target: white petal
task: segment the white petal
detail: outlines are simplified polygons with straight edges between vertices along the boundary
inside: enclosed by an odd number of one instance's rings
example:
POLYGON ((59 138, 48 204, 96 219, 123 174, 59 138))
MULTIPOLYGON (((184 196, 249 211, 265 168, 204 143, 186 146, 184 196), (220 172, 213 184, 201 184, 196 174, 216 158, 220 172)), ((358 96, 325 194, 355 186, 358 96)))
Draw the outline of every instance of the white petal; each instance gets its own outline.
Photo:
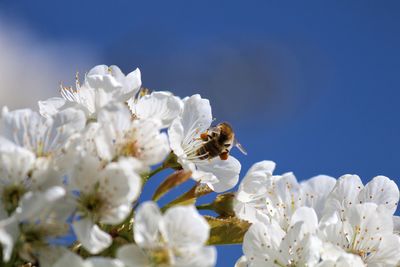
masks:
POLYGON ((160 163, 167 155, 170 151, 167 134, 163 133, 160 133, 160 122, 151 120, 136 120, 132 122, 130 112, 124 105, 118 104, 110 104, 101 110, 98 116, 98 121, 102 126, 99 132, 95 138, 97 149, 101 158, 109 161, 118 157, 119 150, 117 149, 127 145, 127 142, 134 142, 137 150, 137 155, 132 155, 149 165, 160 163))
POLYGON ((141 70, 137 69, 126 76, 121 71, 118 67, 114 65, 109 67, 105 65, 99 65, 90 70, 86 77, 85 82, 91 87, 95 89, 97 93, 101 90, 108 95, 113 99, 119 101, 125 101, 137 93, 141 86, 141 76, 140 71, 141 70))
POLYGON ((318 226, 318 219, 314 209, 306 207, 299 207, 293 214, 291 218, 291 225, 295 225, 298 222, 302 222, 304 223, 302 229, 303 233, 315 233, 316 230, 318 226))
POLYGON ((125 85, 127 89, 126 92, 132 96, 136 94, 140 89, 142 84, 141 77, 141 73, 139 68, 137 68, 126 76, 125 85))
POLYGON ((236 262, 234 267, 247 267, 249 263, 248 262, 247 258, 245 256, 241 256, 237 261, 238 262, 236 262))
POLYGON ((326 200, 328 196, 333 189, 336 183, 336 179, 332 177, 324 175, 319 175, 309 179, 305 181, 300 184, 302 192, 302 198, 306 206, 314 208, 314 209, 317 214, 319 218, 321 218, 324 210, 326 200))
POLYGON ((128 203, 130 204, 122 204, 115 207, 110 207, 106 212, 102 213, 100 220, 100 222, 105 224, 116 225, 123 222, 127 217, 130 213, 132 209, 132 204, 128 203))
POLYGON ((113 259, 109 258, 99 257, 91 257, 85 260, 80 257, 77 255, 69 251, 68 251, 51 267, 72 267, 70 266, 77 267, 123 267, 123 263, 118 260, 113 259))
POLYGON ((165 228, 163 232, 167 242, 173 246, 180 247, 201 247, 208 240, 210 228, 207 222, 197 211, 193 206, 176 206, 178 207, 173 207, 167 210, 164 215, 164 224, 165 228), (190 227, 186 226, 190 225, 190 227))
POLYGON ((400 260, 400 237, 394 234, 390 234, 383 237, 380 243, 376 253, 372 254, 368 259, 368 265, 375 266, 397 266, 400 260))
POLYGON ((160 122, 152 120, 145 121, 133 121, 132 128, 136 129, 136 133, 137 143, 140 149, 139 155, 137 156, 140 160, 149 165, 154 165, 162 162, 165 158, 170 152, 170 149, 168 141, 168 136, 164 133, 160 133, 160 122))
POLYGON ((200 130, 209 128, 211 124, 212 120, 211 106, 208 99, 204 99, 199 95, 197 94, 185 99, 184 100, 184 108, 182 114, 182 123, 184 130, 184 136, 188 136, 191 132, 197 128, 200 130))
POLYGON ((116 144, 117 140, 123 138, 124 132, 130 128, 131 122, 131 115, 128 109, 124 105, 120 104, 109 104, 100 110, 98 114, 98 121, 101 126, 100 130, 95 137, 95 141, 98 153, 101 158, 109 161, 113 159, 116 155, 116 144))
POLYGON ((276 181, 276 187, 275 192, 279 198, 285 205, 287 207, 289 207, 298 206, 299 202, 298 197, 300 193, 300 187, 295 176, 292 172, 282 174, 281 178, 276 181))
POLYGON ((53 117, 45 119, 39 115, 39 114, 28 109, 18 110, 6 113, 2 118, 0 124, 0 135, 19 146, 24 147, 39 156, 57 153, 60 148, 66 144, 66 142, 71 135, 81 130, 85 127, 86 121, 85 115, 82 111, 71 108, 69 108, 59 112, 53 117))
POLYGON ((282 228, 286 230, 289 225, 290 219, 293 213, 296 209, 302 205, 300 198, 301 189, 298 183, 296 178, 293 173, 289 172, 284 174, 279 178, 277 177, 273 187, 268 189, 270 193, 268 194, 267 203, 269 203, 268 208, 264 211, 270 216, 279 222, 282 228))
POLYGON ((323 243, 322 250, 322 261, 318 264, 315 266, 320 267, 356 267, 365 267, 365 265, 360 257, 356 255, 350 253, 346 253, 345 251, 338 247, 332 244, 328 243, 323 243))
POLYGON ((83 218, 73 222, 73 228, 77 237, 77 239, 81 242, 82 246, 92 254, 96 254, 99 253, 110 246, 112 242, 112 237, 107 233, 103 231, 88 218, 83 218))
POLYGON ((14 243, 18 240, 16 240, 18 232, 18 228, 17 223, 10 221, 11 222, 7 225, 0 227, 0 244, 2 248, 3 261, 7 262, 10 260, 13 250, 14 246, 14 243))
POLYGON ((399 190, 395 182, 384 176, 377 176, 370 181, 361 191, 358 197, 358 200, 364 202, 372 202, 377 204, 382 205, 388 209, 393 213, 396 211, 399 198, 399 190))
POLYGON ((300 256, 298 260, 300 266, 314 266, 319 262, 320 258, 320 254, 321 250, 322 242, 319 238, 313 235, 308 235, 300 241, 300 246, 302 249, 300 253, 299 252, 300 256))
POLYGON ((153 119, 161 121, 161 127, 164 128, 169 127, 174 119, 178 117, 182 113, 183 107, 183 101, 179 98, 175 96, 168 92, 154 92, 149 95, 146 95, 140 98, 135 102, 131 101, 130 104, 129 102, 132 113, 136 115, 140 119, 153 119))
POLYGON ((120 261, 115 259, 100 257, 92 257, 87 259, 86 258, 85 263, 90 267, 124 267, 124 264, 120 261))
POLYGON ((97 74, 104 75, 110 75, 115 78, 115 80, 122 83, 124 81, 125 77, 125 75, 118 66, 114 65, 111 65, 111 66, 104 68, 104 65, 102 69, 104 71, 102 74, 100 73, 97 74))
POLYGON ((101 176, 99 174, 101 171, 102 167, 101 163, 99 159, 91 155, 80 155, 79 160, 76 165, 70 178, 70 185, 72 189, 77 190, 83 193, 91 193, 96 183, 98 183, 101 176))
POLYGON ((89 71, 85 78, 85 82, 87 82, 89 86, 97 90, 102 89, 111 94, 113 90, 123 90, 122 85, 123 86, 120 82, 120 76, 121 72, 118 67, 115 66, 112 68, 105 65, 96 66, 89 71), (111 72, 108 70, 112 70, 111 72))
POLYGON ((273 259, 278 252, 278 247, 281 242, 283 237, 285 236, 285 232, 275 223, 265 225, 261 223, 256 223, 252 224, 244 237, 243 246, 243 251, 247 259, 251 259, 257 262, 265 264, 265 261, 269 261, 273 259))
POLYGON ((291 226, 288 230, 286 235, 282 240, 282 241, 279 247, 279 252, 278 261, 282 263, 286 262, 294 258, 295 256, 300 257, 299 253, 303 253, 302 252, 297 250, 300 246, 301 248, 301 243, 302 239, 306 237, 304 234, 303 228, 307 228, 306 227, 304 222, 297 222, 297 223, 291 226), (295 251, 296 255, 292 255, 292 250, 295 251))
POLYGON ((127 267, 148 267, 152 266, 148 258, 141 249, 141 248, 134 244, 128 244, 130 245, 125 245, 118 249, 117 254, 117 258, 121 260, 126 266, 127 267))
POLYGON ((169 129, 168 130, 168 135, 171 148, 175 154, 179 157, 184 157, 185 153, 183 147, 182 148, 182 143, 185 137, 184 134, 184 129, 180 118, 178 118, 173 121, 169 129))
POLYGON ((217 257, 217 252, 215 248, 216 247, 202 247, 194 249, 188 248, 190 249, 184 249, 179 251, 179 255, 175 258, 175 262, 174 266, 179 267, 188 267, 186 266, 195 267, 211 267, 215 266, 217 257))
POLYGON ((70 266, 79 267, 91 267, 84 264, 84 260, 82 259, 77 255, 73 253, 68 251, 55 263, 53 267, 72 267, 70 266))
POLYGON ((240 185, 238 192, 237 199, 242 202, 247 202, 259 198, 263 196, 267 193, 268 185, 269 187, 274 179, 271 179, 272 173, 275 167, 275 163, 271 161, 262 161, 253 165, 249 170, 243 179, 240 185))
POLYGON ((138 198, 141 188, 141 177, 137 174, 133 168, 135 165, 135 159, 130 159, 122 158, 117 162, 113 162, 108 164, 105 168, 103 172, 99 181, 100 185, 99 191, 106 195, 110 203, 119 204, 124 204, 127 202, 132 202, 138 198))
POLYGON ((135 217, 134 234, 135 241, 139 246, 144 247, 151 247, 158 243, 160 235, 159 229, 162 222, 162 215, 157 205, 153 202, 145 202, 139 206, 139 207, 136 211, 135 217))
POLYGON ((54 186, 43 192, 33 192, 31 191, 26 193, 20 201, 20 205, 16 210, 16 215, 20 221, 38 218, 45 213, 49 212, 52 208, 56 201, 60 199, 65 196, 65 189, 58 186, 54 186))
POLYGON ((67 102, 65 99, 58 97, 52 97, 54 98, 50 98, 44 101, 39 101, 38 103, 40 111, 40 114, 45 117, 50 117, 55 115, 59 110, 63 108, 67 102))
POLYGON ((241 218, 239 219, 245 220, 252 223, 259 221, 259 212, 252 203, 245 203, 238 201, 234 201, 234 210, 236 217, 241 218))
POLYGON ((33 168, 35 159, 35 155, 31 152, 25 149, 15 146, 4 148, 5 149, 0 149, 0 180, 5 184, 15 183, 18 184, 22 182, 26 179, 29 172, 33 168))
POLYGON ((40 266, 41 267, 54 267, 57 262, 64 257, 65 253, 70 253, 66 247, 57 246, 53 246, 49 245, 50 246, 46 246, 35 248, 36 251, 35 251, 38 255, 38 259, 40 266))
POLYGON ((265 173, 272 174, 276 166, 276 163, 272 161, 269 161, 265 160, 256 163, 251 166, 246 175, 246 176, 250 175, 255 172, 260 172, 265 173))
POLYGON ((123 131, 129 128, 131 120, 131 115, 128 108, 124 105, 120 103, 111 103, 107 105, 98 113, 98 117, 97 121, 105 126, 111 124, 114 128, 115 129, 122 132, 123 131))
POLYGON ((37 142, 36 138, 44 135, 51 121, 44 121, 41 116, 37 113, 29 109, 22 109, 8 112, 3 115, 0 122, 0 135, 6 139, 14 143, 18 146, 24 147, 36 153, 37 149, 36 147, 38 142, 37 142))
POLYGON ((210 188, 216 192, 223 192, 228 190, 234 187, 238 183, 241 166, 240 162, 234 157, 230 156, 227 160, 220 160, 219 158, 215 158, 210 160, 205 160, 199 164, 197 164, 197 171, 193 173, 192 177, 197 181, 200 181, 204 183, 207 183, 210 188))
POLYGON ((392 215, 390 211, 383 207, 380 207, 373 203, 355 204, 344 213, 344 220, 343 225, 348 224, 350 229, 343 230, 337 229, 337 235, 341 236, 345 235, 344 232, 348 232, 349 236, 343 236, 349 241, 346 241, 359 251, 364 251, 373 253, 378 247, 381 239, 385 239, 385 236, 393 233, 393 226, 392 215))
POLYGON ((326 201, 326 206, 323 212, 328 216, 333 213, 344 208, 345 207, 357 204, 357 198, 360 192, 364 187, 361 180, 359 176, 355 175, 343 175, 338 179, 336 184, 332 191, 329 195, 326 201))
POLYGON ((53 124, 48 134, 49 135, 49 139, 47 143, 48 146, 44 148, 45 152, 51 152, 56 150, 60 148, 65 145, 67 140, 71 137, 72 134, 80 131, 84 129, 86 125, 86 117, 83 111, 72 108, 68 108, 61 111, 56 114, 53 118, 53 124))
POLYGON ((393 216, 393 227, 394 233, 399 234, 400 234, 400 216, 393 216))

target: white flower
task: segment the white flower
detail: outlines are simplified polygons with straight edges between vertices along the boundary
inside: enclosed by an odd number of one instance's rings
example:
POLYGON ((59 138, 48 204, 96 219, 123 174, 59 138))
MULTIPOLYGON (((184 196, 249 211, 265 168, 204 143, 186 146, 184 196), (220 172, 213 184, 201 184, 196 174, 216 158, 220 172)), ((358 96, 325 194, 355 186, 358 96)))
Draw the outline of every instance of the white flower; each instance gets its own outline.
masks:
POLYGON ((152 202, 144 202, 138 209, 135 216, 134 233, 135 244, 127 245, 121 248, 117 253, 117 257, 123 261, 127 267, 168 266, 177 266, 206 267, 215 265, 216 257, 216 252, 214 247, 204 247, 209 235, 209 226, 205 219, 199 214, 193 206, 183 206, 173 207, 168 209, 163 216, 156 204, 152 202))
POLYGON ((135 172, 141 167, 136 160, 122 158, 117 162, 109 163, 104 167, 98 158, 93 157, 90 155, 83 155, 78 162, 70 179, 70 184, 71 194, 76 200, 78 211, 77 209, 76 219, 73 223, 73 227, 78 239, 82 244, 90 253, 97 254, 109 246, 112 241, 110 235, 100 229, 97 223, 116 225, 122 222, 129 214, 132 208, 132 202, 137 199, 141 189, 141 177, 135 172))
MULTIPOLYGON (((49 244, 49 240, 63 236, 67 233, 68 227, 66 220, 70 215, 72 211, 71 207, 66 203, 64 198, 65 194, 65 190, 61 187, 53 187, 42 193, 30 191, 24 194, 14 215, 0 221, 0 243, 3 247, 3 259, 6 263, 9 260, 15 244, 24 239, 23 245, 19 244, 17 254, 25 260, 34 262, 45 255, 52 249, 52 245, 49 244)), ((41 263, 41 266, 47 266, 41 263)))
POLYGON ((320 175, 312 178, 299 184, 296 179, 293 173, 286 173, 280 176, 272 174, 275 167, 275 163, 271 161, 261 161, 252 166, 240 184, 234 205, 235 214, 240 218, 252 222, 262 221, 266 218, 273 219, 277 221, 282 229, 286 230, 288 228, 292 215, 299 207, 306 206, 313 208, 317 212, 318 217, 322 217, 322 212, 326 198, 332 189, 336 180, 331 177, 320 175))
POLYGON ((81 111, 69 108, 58 113, 52 117, 44 118, 37 113, 29 109, 24 109, 7 112, 4 112, 0 120, 0 146, 13 144, 31 151, 37 157, 54 157, 61 152, 61 150, 66 144, 69 138, 74 134, 84 129, 86 122, 84 115, 81 111))
POLYGON ((303 207, 298 209, 293 216, 287 233, 273 220, 262 223, 260 222, 253 223, 245 235, 243 243, 243 251, 247 260, 247 266, 251 267, 266 266, 315 266, 320 260, 321 247, 322 243, 320 239, 314 234, 318 225, 318 220, 315 211, 311 208, 303 207))
MULTIPOLYGON (((50 208, 53 201, 64 196, 66 191, 62 188, 62 180, 60 174, 52 168, 52 161, 43 161, 38 158, 35 162, 35 157, 32 152, 17 146, 4 146, 0 148, 0 214, 7 214, 7 216, 17 216, 18 220, 22 221, 33 218, 42 211, 50 208)), ((0 216, 0 219, 4 219, 4 216, 0 216)))
POLYGON ((118 260, 109 258, 99 257, 91 257, 85 260, 81 258, 77 255, 73 253, 69 252, 67 252, 51 267, 72 267, 70 266, 77 267, 124 267, 124 265, 118 260))
POLYGON ((347 208, 344 212, 339 211, 333 215, 320 226, 319 236, 323 240, 339 247, 345 251, 360 256, 365 263, 371 266, 395 266, 400 259, 400 237, 393 233, 393 224, 391 211, 387 209, 383 206, 379 206, 374 203, 365 203, 361 204, 353 204, 347 208))
POLYGON ((393 222, 394 232, 398 234, 399 236, 400 234, 400 216, 393 216, 393 222))
MULTIPOLYGON (((15 243, 17 239, 19 232, 18 225, 16 221, 15 220, 13 221, 7 221, 5 224, 3 220, 0 226, 0 244, 2 248, 2 255, 3 259, 1 259, 5 262, 8 262, 11 258, 15 243)), ((0 219, 4 219, 5 218, 6 214, 2 214, 3 216, 4 217, 0 219)))
POLYGON ((102 107, 110 102, 124 102, 137 93, 141 86, 141 77, 140 70, 137 69, 125 76, 117 66, 98 65, 91 69, 85 77, 85 81, 81 86, 77 80, 76 89, 62 87, 61 92, 62 98, 57 97, 48 99, 49 100, 39 102, 40 112, 43 116, 48 117, 54 115, 59 111, 72 106, 73 107, 83 110, 88 118, 89 119, 96 119, 97 113, 102 107))
POLYGON ((183 102, 180 98, 175 96, 169 92, 160 91, 158 92, 152 92, 151 94, 142 96, 137 98, 133 97, 128 101, 128 104, 134 117, 141 120, 146 120, 150 119, 155 120, 159 120, 161 123, 161 127, 165 128, 169 127, 174 119, 181 115, 183 108, 183 102))
POLYGON ((323 243, 322 247, 321 256, 321 261, 315 266, 320 267, 364 267, 365 265, 360 256, 350 253, 346 252, 339 247, 330 243, 323 243))
POLYGON ((326 201, 326 206, 324 212, 325 216, 329 218, 332 214, 338 211, 344 212, 352 205, 371 202, 382 206, 387 209, 393 214, 396 210, 399 199, 399 190, 395 182, 384 176, 377 176, 364 186, 358 175, 345 175, 339 178, 333 190, 328 197, 326 201))
MULTIPOLYGON (((35 157, 32 152, 22 148, 10 146, 12 147, 4 148, 4 147, 0 149, 0 194, 1 198, 0 213, 11 215, 19 205, 19 201, 26 192, 33 189, 31 187, 32 183, 28 176, 29 172, 33 169, 35 161, 35 157)), ((36 184, 32 185, 36 187, 36 184)))
POLYGON ((132 120, 132 116, 127 107, 121 104, 110 104, 103 108, 98 115, 99 130, 96 134, 95 140, 99 156, 103 159, 109 161, 114 160, 121 156, 132 157, 138 159, 148 166, 159 163, 167 156, 170 150, 166 133, 160 133, 160 125, 158 121, 150 120, 132 120))
POLYGON ((181 117, 174 120, 168 132, 170 140, 170 144, 173 151, 178 158, 178 161, 185 170, 192 171, 192 178, 206 184, 212 189, 217 192, 222 192, 233 188, 238 182, 241 166, 238 160, 231 156, 226 160, 222 160, 218 157, 210 159, 201 159, 202 155, 198 155, 198 150, 205 143, 199 138, 201 133, 205 132, 211 125, 212 120, 211 108, 208 99, 203 99, 198 95, 194 95, 184 100, 184 108, 181 117))
POLYGON ((72 135, 83 128, 85 125, 85 120, 82 112, 71 109, 67 109, 50 118, 42 118, 39 114, 27 109, 9 112, 4 111, 0 120, 0 191, 1 204, 0 209, 4 209, 10 217, 16 211, 20 221, 26 219, 39 210, 44 209, 46 204, 43 200, 47 198, 55 190, 62 190, 62 175, 64 167, 68 167, 68 161, 63 157, 64 153, 63 150, 72 135), (29 203, 29 207, 25 208, 20 205, 20 200, 28 193, 39 196, 32 198, 29 203))
POLYGON ((245 256, 241 256, 237 261, 234 266, 235 267, 247 267, 249 263, 248 262, 247 258, 245 256))

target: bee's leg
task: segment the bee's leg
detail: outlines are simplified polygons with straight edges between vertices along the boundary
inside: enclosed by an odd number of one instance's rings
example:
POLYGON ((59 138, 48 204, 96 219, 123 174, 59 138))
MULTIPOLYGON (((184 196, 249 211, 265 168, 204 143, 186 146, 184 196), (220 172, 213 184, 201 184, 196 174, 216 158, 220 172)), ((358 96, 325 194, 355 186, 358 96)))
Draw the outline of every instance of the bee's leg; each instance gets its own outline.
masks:
POLYGON ((226 152, 221 152, 223 153, 219 154, 220 159, 223 160, 227 160, 229 156, 229 151, 224 151, 226 152))

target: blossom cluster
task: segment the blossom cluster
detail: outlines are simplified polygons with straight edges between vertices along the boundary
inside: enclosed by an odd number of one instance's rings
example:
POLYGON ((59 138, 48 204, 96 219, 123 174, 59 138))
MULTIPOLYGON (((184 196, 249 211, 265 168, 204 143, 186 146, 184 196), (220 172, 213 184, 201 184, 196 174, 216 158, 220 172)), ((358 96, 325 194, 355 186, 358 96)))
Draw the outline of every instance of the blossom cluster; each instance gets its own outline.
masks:
POLYGON ((320 175, 298 183, 293 173, 286 173, 282 175, 272 175, 276 164, 270 161, 263 161, 253 165, 240 184, 234 207, 236 216, 252 223, 244 237, 243 246, 244 256, 239 259, 236 266, 340 266, 397 266, 400 260, 400 238, 398 234, 400 229, 400 217, 394 215, 399 201, 399 189, 393 181, 384 176, 377 176, 364 186, 358 175, 344 175, 337 179, 324 175, 320 175))
POLYGON ((149 266, 177 266, 210 267, 216 264, 216 245, 243 243, 243 254, 235 266, 396 266, 400 261, 400 220, 395 214, 400 194, 397 185, 387 177, 377 176, 364 186, 358 175, 345 175, 337 179, 321 175, 299 183, 293 173, 274 175, 275 162, 262 161, 253 165, 241 181, 237 192, 226 192, 238 185, 241 163, 229 153, 236 143, 232 129, 225 130, 215 127, 209 100, 193 95, 182 99, 166 91, 150 91, 142 87, 141 74, 139 68, 126 75, 116 66, 99 65, 90 70, 81 81, 77 74, 75 88, 61 86, 60 96, 38 102, 39 112, 28 109, 10 110, 3 106, 0 117, 0 266, 39 266, 43 267, 94 266, 140 267, 149 266), (167 169, 174 170, 157 187, 151 200, 141 201, 142 188, 151 177, 167 169), (195 180, 194 187, 161 208, 156 202, 171 190, 190 179, 195 180), (197 199, 212 192, 218 193, 213 203, 196 205, 197 199), (210 209, 215 216, 202 215, 199 210, 210 209), (65 241, 70 234, 77 240, 71 244, 65 241))

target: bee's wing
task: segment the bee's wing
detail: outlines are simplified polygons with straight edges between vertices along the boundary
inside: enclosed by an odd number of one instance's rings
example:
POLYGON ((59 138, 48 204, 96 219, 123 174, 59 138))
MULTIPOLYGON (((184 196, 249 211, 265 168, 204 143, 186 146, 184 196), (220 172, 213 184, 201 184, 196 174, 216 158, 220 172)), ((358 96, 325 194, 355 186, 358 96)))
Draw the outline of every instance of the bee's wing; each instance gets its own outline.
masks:
POLYGON ((238 142, 236 138, 235 137, 233 144, 235 146, 239 149, 239 151, 245 155, 247 155, 247 152, 242 145, 238 142))

